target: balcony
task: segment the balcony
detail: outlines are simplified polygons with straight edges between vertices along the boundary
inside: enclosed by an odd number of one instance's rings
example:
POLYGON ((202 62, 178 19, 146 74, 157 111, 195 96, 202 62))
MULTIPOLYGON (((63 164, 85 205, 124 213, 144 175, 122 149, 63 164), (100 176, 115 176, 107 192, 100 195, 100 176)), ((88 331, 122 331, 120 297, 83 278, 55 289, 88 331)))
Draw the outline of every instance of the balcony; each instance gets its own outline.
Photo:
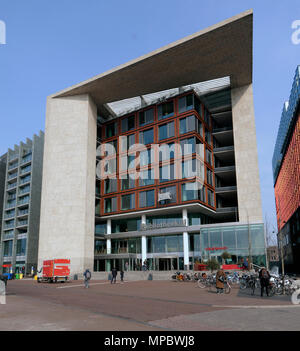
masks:
POLYGON ((19 157, 19 153, 12 153, 14 154, 10 154, 8 158, 8 161, 12 161, 18 158, 19 157))
POLYGON ((18 206, 28 204, 30 199, 26 197, 27 198, 21 199, 19 199, 18 204, 18 206))
POLYGON ((7 202, 6 207, 5 205, 5 209, 7 209, 14 208, 16 205, 16 201, 11 201, 13 202, 7 202))
POLYGON ((17 223, 17 227, 21 227, 29 225, 28 224, 28 219, 24 220, 19 220, 17 223))
POLYGON ((221 194, 230 193, 237 192, 237 186, 226 186, 224 187, 216 187, 215 189, 215 193, 217 194, 221 194))
POLYGON ((9 233, 5 234, 4 232, 3 236, 3 240, 7 240, 15 238, 14 237, 14 233, 9 233))
POLYGON ((13 189, 13 188, 17 187, 17 182, 13 183, 7 185, 7 190, 13 189))
POLYGON ((29 209, 27 208, 28 209, 20 210, 18 212, 17 217, 20 217, 25 216, 29 214, 29 209))
POLYGON ((22 165, 23 165, 32 161, 32 154, 28 154, 27 156, 23 157, 20 163, 22 165))
POLYGON ((10 212, 6 212, 4 215, 4 219, 8 219, 16 217, 15 216, 15 211, 8 211, 10 212))
POLYGON ((16 173, 8 174, 7 180, 10 180, 16 178, 18 176, 18 172, 14 172, 16 173))
POLYGON ((31 172, 31 166, 28 166, 20 170, 20 175, 21 175, 31 172))
POLYGON ((31 177, 30 176, 28 177, 20 178, 20 179, 19 183, 20 185, 28 183, 31 181, 31 177))
POLYGON ((13 169, 18 168, 18 162, 16 162, 8 166, 8 170, 12 170, 13 169))

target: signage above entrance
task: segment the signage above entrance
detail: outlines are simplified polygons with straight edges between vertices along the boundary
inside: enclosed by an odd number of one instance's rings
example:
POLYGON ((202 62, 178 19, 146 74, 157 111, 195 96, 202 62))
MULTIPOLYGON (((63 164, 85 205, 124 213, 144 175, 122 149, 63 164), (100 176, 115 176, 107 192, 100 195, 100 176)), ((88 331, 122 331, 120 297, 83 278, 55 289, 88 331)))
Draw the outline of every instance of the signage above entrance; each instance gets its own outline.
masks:
POLYGON ((181 219, 171 223, 167 223, 151 224, 142 224, 141 226, 141 230, 150 230, 163 228, 180 227, 187 226, 186 220, 185 219, 181 219))
POLYGON ((229 248, 225 246, 226 247, 211 247, 204 249, 207 251, 212 251, 225 250, 229 248))

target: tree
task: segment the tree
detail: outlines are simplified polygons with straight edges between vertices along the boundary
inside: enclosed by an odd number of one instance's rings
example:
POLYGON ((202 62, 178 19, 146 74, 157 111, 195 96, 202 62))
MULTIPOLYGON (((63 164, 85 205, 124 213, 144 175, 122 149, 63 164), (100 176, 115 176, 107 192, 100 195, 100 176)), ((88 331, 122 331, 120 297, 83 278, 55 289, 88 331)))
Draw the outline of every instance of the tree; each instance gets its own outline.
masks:
POLYGON ((214 270, 220 269, 219 268, 220 266, 218 262, 216 262, 218 261, 214 259, 210 259, 204 264, 206 264, 208 269, 212 271, 211 272, 214 270))
POLYGON ((221 256, 221 257, 223 260, 224 263, 226 260, 231 258, 231 254, 226 251, 224 251, 221 256))

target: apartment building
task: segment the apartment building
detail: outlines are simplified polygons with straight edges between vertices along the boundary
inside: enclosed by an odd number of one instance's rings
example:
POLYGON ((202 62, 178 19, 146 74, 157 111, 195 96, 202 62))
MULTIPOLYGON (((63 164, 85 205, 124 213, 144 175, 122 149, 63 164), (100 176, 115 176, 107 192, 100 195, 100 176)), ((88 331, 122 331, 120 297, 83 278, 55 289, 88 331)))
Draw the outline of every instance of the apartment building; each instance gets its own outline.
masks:
POLYGON ((26 142, 22 142, 18 145, 15 145, 13 149, 8 149, 5 173, 5 179, 3 205, 3 213, 1 237, 1 248, 0 259, 2 272, 20 272, 31 273, 32 267, 35 271, 37 267, 38 244, 40 213, 40 206, 42 175, 44 133, 40 131, 39 135, 34 135, 32 139, 26 139, 26 142))

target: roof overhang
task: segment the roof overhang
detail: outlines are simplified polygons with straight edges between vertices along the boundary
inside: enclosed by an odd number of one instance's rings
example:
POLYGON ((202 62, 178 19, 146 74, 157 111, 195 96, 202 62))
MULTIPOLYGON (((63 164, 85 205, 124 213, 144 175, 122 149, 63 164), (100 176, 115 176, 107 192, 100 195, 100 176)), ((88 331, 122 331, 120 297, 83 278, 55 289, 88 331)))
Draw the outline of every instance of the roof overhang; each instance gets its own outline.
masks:
POLYGON ((249 10, 238 15, 214 25, 145 55, 57 93, 50 97, 54 98, 85 94, 89 94, 98 106, 108 103, 146 94, 219 78, 229 76, 232 88, 252 84, 252 61, 253 11, 249 10))

